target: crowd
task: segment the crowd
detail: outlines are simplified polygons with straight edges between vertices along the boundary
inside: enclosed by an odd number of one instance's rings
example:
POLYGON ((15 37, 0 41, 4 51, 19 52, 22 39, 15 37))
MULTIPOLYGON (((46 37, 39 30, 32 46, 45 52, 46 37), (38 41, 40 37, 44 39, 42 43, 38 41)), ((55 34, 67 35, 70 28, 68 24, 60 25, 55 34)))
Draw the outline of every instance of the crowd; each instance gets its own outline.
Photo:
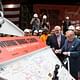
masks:
MULTIPOLYGON (((62 21, 62 25, 58 25, 54 26, 50 31, 50 23, 48 19, 47 15, 44 14, 42 17, 42 20, 40 20, 37 13, 35 13, 32 18, 30 22, 31 28, 31 29, 26 28, 24 31, 24 36, 38 36, 40 40, 50 47, 55 54, 66 68, 67 69, 68 69, 73 77, 77 80, 78 80, 78 74, 80 74, 80 24, 78 23, 75 25, 73 24, 68 16, 64 18, 66 19, 62 21), (67 63, 65 66, 64 62, 68 59, 69 59, 69 66, 67 66, 67 63)), ((0 34, 1 37, 7 36, 5 37, 11 37, 9 36, 13 37, 13 35, 4 34, 0 34)))
MULTIPOLYGON (((36 36, 43 42, 51 48, 52 50, 62 63, 65 68, 69 70, 72 76, 77 80, 78 80, 78 76, 80 73, 80 25, 77 21, 77 24, 74 25, 74 22, 73 24, 68 16, 64 18, 66 19, 62 21, 62 25, 58 25, 54 26, 51 30, 50 27, 50 23, 48 19, 47 15, 44 14, 42 17, 42 19, 40 20, 38 15, 39 14, 35 13, 32 18, 30 22, 31 27, 30 29, 26 28, 24 31, 24 36, 36 36), (65 64, 63 63, 67 62, 68 60, 68 65, 67 63, 65 64)), ((12 35, 4 34, 0 34, 1 37, 5 37, 3 36, 10 37, 15 37, 12 35)))
POLYGON ((78 73, 80 70, 80 66, 79 68, 80 64, 79 62, 80 60, 80 26, 79 24, 75 25, 71 23, 71 21, 68 16, 65 18, 66 19, 62 21, 62 26, 58 25, 54 26, 54 28, 50 30, 50 23, 47 19, 47 15, 43 15, 42 20, 39 19, 38 14, 34 14, 32 19, 30 23, 32 28, 30 29, 26 29, 24 30, 24 34, 25 36, 29 36, 33 35, 34 36, 38 36, 42 42, 43 41, 46 45, 50 46, 50 47, 62 63, 64 65, 64 62, 68 57, 69 61, 69 66, 67 67, 67 65, 64 66, 67 68, 68 70, 68 68, 69 67, 71 75, 77 80, 78 80, 78 73))

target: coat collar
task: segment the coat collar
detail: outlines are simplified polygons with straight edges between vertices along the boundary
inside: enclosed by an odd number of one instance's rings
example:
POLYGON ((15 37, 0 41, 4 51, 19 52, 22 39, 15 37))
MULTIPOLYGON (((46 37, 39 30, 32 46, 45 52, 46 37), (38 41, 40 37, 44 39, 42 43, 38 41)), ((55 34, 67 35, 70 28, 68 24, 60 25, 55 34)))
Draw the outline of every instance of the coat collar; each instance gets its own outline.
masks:
POLYGON ((68 46, 68 40, 65 41, 65 50, 71 51, 71 50, 74 46, 76 42, 76 38, 73 39, 75 40, 73 40, 70 48, 68 50, 67 44, 68 46))

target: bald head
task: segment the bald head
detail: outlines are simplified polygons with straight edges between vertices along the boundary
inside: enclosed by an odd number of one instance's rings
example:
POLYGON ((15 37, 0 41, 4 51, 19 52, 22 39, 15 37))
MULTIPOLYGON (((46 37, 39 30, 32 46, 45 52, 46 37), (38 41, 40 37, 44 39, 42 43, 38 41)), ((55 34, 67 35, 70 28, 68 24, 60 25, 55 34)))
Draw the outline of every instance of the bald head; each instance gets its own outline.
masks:
POLYGON ((54 30, 55 35, 60 35, 61 33, 61 27, 60 26, 56 26, 55 25, 54 30))
POLYGON ((74 34, 74 31, 73 30, 70 30, 66 31, 66 34, 74 34))
POLYGON ((54 30, 61 30, 61 27, 60 26, 56 26, 55 25, 54 30))

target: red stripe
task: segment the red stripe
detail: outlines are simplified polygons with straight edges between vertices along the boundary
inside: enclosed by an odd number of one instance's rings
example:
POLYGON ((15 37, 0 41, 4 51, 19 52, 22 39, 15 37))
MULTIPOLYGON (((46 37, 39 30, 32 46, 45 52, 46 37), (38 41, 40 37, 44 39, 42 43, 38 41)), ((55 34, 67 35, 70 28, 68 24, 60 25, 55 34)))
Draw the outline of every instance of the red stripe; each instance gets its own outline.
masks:
POLYGON ((19 8, 4 8, 4 11, 19 11, 21 9, 19 8))
POLYGON ((3 15, 8 18, 13 18, 21 16, 17 14, 18 15, 3 15))

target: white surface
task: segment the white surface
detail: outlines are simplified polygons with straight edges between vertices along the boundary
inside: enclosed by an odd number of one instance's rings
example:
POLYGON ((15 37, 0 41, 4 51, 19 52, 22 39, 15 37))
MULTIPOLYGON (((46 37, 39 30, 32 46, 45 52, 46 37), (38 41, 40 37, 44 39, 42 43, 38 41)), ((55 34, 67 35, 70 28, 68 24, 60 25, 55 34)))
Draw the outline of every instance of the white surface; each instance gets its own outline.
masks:
POLYGON ((23 36, 24 34, 24 32, 18 27, 10 21, 8 19, 4 18, 3 17, 4 22, 0 28, 0 33, 8 34, 18 36, 23 36))
MULTIPOLYGON (((46 47, 48 48, 43 49, 39 51, 39 50, 35 52, 33 52, 33 54, 26 56, 20 59, 16 59, 18 60, 5 64, 7 63, 3 64, 2 68, 5 70, 1 71, 0 72, 0 77, 2 77, 8 80, 53 80, 50 78, 53 78, 48 76, 48 75, 50 72, 53 77, 54 68, 55 70, 55 65, 58 64, 61 66, 61 63, 55 55, 50 48, 46 47)), ((60 67, 58 76, 60 77, 59 80, 72 80, 70 74, 66 71, 64 67, 60 67)))

